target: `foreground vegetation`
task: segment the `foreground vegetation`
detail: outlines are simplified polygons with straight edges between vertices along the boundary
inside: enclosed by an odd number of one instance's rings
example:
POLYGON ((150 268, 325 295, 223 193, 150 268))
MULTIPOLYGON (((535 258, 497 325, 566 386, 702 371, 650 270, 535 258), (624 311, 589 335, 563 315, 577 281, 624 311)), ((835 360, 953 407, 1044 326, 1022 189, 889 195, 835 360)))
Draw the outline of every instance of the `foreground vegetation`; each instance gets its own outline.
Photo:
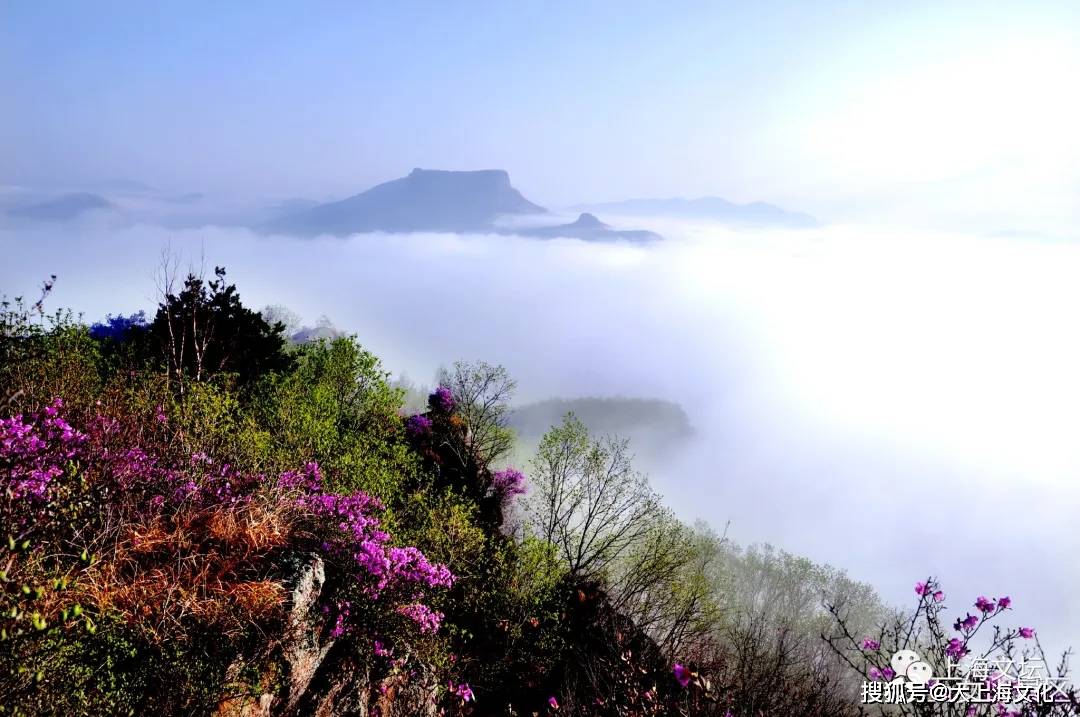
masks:
MULTIPOLYGON (((892 650, 916 646, 932 661, 963 655, 977 626, 941 627, 944 593, 923 583, 915 614, 888 612, 870 589, 834 570, 768 547, 741 549, 705 527, 679 523, 635 467, 627 441, 593 434, 572 414, 546 432, 528 465, 507 465, 516 442, 507 422, 515 383, 500 366, 459 363, 444 372, 420 411, 405 411, 407 396, 354 337, 334 336, 298 344, 284 339, 284 326, 246 308, 220 268, 210 280, 194 276, 166 290, 151 320, 142 314, 87 326, 65 313, 45 315, 46 301, 5 303, 0 321, 0 521, 6 546, 0 546, 0 712, 14 714, 308 715, 852 715, 862 713, 860 683, 881 676, 892 650)), ((998 651, 1033 636, 1024 628, 997 633, 998 651)), ((941 714, 1006 714, 996 703, 941 714)), ((1015 714, 1075 714, 1073 703, 1015 714)), ((1005 597, 978 618, 996 618, 1010 607, 1005 597)), ((938 714, 915 706, 908 714, 938 714)))

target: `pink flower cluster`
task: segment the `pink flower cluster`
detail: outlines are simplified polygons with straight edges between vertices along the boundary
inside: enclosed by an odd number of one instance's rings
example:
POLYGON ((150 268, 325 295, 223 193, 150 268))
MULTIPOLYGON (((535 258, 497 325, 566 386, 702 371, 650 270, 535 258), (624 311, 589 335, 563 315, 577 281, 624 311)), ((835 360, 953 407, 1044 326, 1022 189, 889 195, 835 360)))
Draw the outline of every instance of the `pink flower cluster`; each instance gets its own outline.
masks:
POLYGON ((979 618, 969 613, 962 619, 958 618, 954 624, 954 629, 962 632, 969 633, 973 632, 979 622, 979 618))
POLYGON ((366 494, 358 493, 347 496, 317 493, 300 497, 301 502, 316 515, 330 520, 344 535, 344 539, 326 544, 332 551, 349 554, 360 569, 375 581, 367 589, 373 599, 389 588, 405 584, 415 584, 430 587, 451 587, 454 577, 446 566, 430 562, 422 552, 414 547, 393 547, 389 546, 390 536, 380 528, 380 520, 372 513, 384 509, 380 501, 366 494))
MULTIPOLYGON (((350 615, 351 601, 345 600, 340 600, 335 602, 336 610, 336 615, 334 625, 330 633, 330 637, 334 639, 341 638, 349 632, 348 623, 350 615)), ((323 612, 329 614, 329 608, 324 605, 323 612)))
POLYGON ((455 401, 451 389, 443 385, 439 385, 434 392, 429 395, 428 402, 429 407, 433 410, 449 414, 455 409, 455 401))
MULTIPOLYGON (((38 525, 58 494, 59 481, 77 466, 78 476, 111 500, 125 504, 125 509, 155 515, 175 504, 195 502, 212 506, 249 501, 258 489, 267 485, 265 476, 242 472, 227 463, 218 464, 206 453, 196 452, 179 466, 168 465, 151 451, 131 443, 140 432, 126 432, 127 424, 114 417, 99 414, 86 423, 86 434, 75 429, 60 415, 63 404, 59 399, 35 414, 0 419, 0 489, 15 497, 0 516, 0 521, 24 530, 38 525)), ((447 566, 431 562, 417 547, 392 547, 390 535, 382 528, 379 515, 385 509, 381 502, 366 493, 343 495, 322 492, 322 474, 317 463, 308 463, 303 469, 280 474, 275 487, 289 492, 321 528, 330 530, 323 549, 354 562, 367 595, 374 600, 388 590, 401 589, 410 603, 405 614, 418 622, 423 630, 437 630, 443 616, 418 603, 423 588, 450 588, 455 578, 447 566)), ((344 600, 336 604, 332 633, 339 637, 348 631, 350 604, 344 600)))
POLYGON ((160 511, 169 496, 174 501, 197 499, 208 501, 236 500, 240 484, 260 481, 262 477, 240 476, 228 464, 204 476, 198 468, 200 463, 211 464, 209 458, 199 462, 200 453, 192 456, 192 465, 177 469, 169 467, 138 445, 131 445, 132 435, 125 435, 124 425, 116 418, 101 414, 93 416, 86 424, 85 431, 77 430, 61 416, 62 400, 57 399, 36 414, 0 419, 0 484, 15 497, 33 499, 20 505, 20 514, 7 518, 20 523, 35 522, 33 502, 40 509, 54 499, 58 481, 69 468, 78 470, 78 476, 92 486, 107 487, 112 500, 126 503, 137 511, 160 511))
POLYGON ((448 689, 450 693, 460 698, 464 702, 474 701, 475 698, 470 686, 466 683, 460 683, 455 685, 452 681, 448 685, 448 689))
POLYGON ((958 660, 965 656, 969 651, 964 640, 956 638, 951 638, 945 648, 946 655, 954 660, 958 660))
POLYGON ((301 471, 288 471, 281 474, 278 479, 278 486, 284 489, 313 493, 321 490, 322 477, 319 465, 314 462, 308 462, 301 471))
POLYGON ((886 667, 882 669, 872 666, 868 670, 868 675, 869 679, 877 681, 881 680, 890 681, 896 676, 894 670, 890 667, 886 667))
POLYGON ((78 457, 87 439, 86 435, 74 429, 59 414, 63 402, 58 399, 27 421, 21 414, 7 419, 0 419, 0 467, 5 485, 15 498, 31 497, 37 499, 46 499, 52 482, 64 474, 66 464, 78 457))
POLYGON ((492 475, 492 490, 494 494, 505 499, 515 496, 524 494, 528 491, 525 484, 526 479, 523 473, 515 468, 510 467, 503 470, 496 472, 492 475))
POLYGON ((431 433, 433 424, 430 418, 421 414, 415 414, 407 419, 405 423, 406 434, 411 438, 415 439, 428 436, 431 433))
MULTIPOLYGON (((965 617, 956 619, 953 625, 954 629, 962 634, 963 638, 951 638, 945 646, 944 650, 946 655, 954 660, 959 660, 971 652, 967 645, 968 641, 976 631, 980 623, 980 617, 966 612, 965 617)), ((981 594, 974 600, 974 606, 981 615, 984 623, 1011 607, 1012 602, 1011 597, 989 598, 981 594)), ((1035 633, 1032 627, 1022 627, 1017 629, 1016 636, 1026 639, 1032 639, 1035 633)), ((915 585, 915 592, 920 595, 929 594, 930 586, 925 583, 920 582, 915 585)), ((939 602, 944 598, 940 590, 933 593, 934 601, 939 602)))
POLYGON ((692 673, 686 666, 680 663, 675 663, 673 666, 673 674, 675 679, 682 688, 686 688, 691 680, 692 678, 692 673))
POLYGON ((399 606, 396 611, 416 623, 421 633, 434 633, 438 631, 444 617, 443 613, 436 611, 421 603, 413 603, 411 604, 399 606))
POLYGON ((921 581, 916 583, 914 588, 916 593, 921 596, 931 595, 934 602, 943 602, 945 595, 941 590, 933 590, 933 587, 929 584, 921 581))
POLYGON ((74 428, 61 414, 64 402, 58 398, 42 410, 28 416, 16 415, 0 421, 0 482, 14 497, 31 499, 38 505, 46 504, 52 499, 57 479, 61 478, 69 467, 78 466, 82 475, 90 474, 97 481, 105 481, 116 488, 118 498, 138 498, 142 492, 158 493, 169 492, 180 477, 179 473, 162 467, 158 460, 138 446, 125 446, 119 422, 107 416, 97 415, 89 421, 85 432, 74 428))

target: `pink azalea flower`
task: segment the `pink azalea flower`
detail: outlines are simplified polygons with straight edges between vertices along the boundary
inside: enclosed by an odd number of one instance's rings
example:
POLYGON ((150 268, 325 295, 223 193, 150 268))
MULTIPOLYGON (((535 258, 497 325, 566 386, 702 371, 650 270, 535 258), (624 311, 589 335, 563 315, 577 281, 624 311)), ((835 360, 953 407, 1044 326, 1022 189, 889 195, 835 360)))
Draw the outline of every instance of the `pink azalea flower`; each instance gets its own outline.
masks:
POLYGON ((518 495, 522 495, 527 492, 525 475, 520 471, 512 467, 494 473, 492 476, 492 490, 498 496, 504 498, 509 498, 518 495))
POLYGON ((556 700, 555 696, 550 696, 547 701, 551 709, 555 710, 559 710, 559 705, 557 700, 556 700))
POLYGON ((680 663, 675 663, 673 666, 673 673, 676 680, 680 685, 681 687, 686 688, 690 681, 692 676, 690 670, 680 663))
POLYGON ((422 633, 434 633, 438 631, 444 617, 443 613, 436 611, 421 603, 414 603, 396 608, 396 612, 412 620, 419 628, 422 633))
POLYGON ((876 681, 881 680, 884 674, 876 667, 870 667, 868 671, 868 675, 869 679, 876 681))
POLYGON ((945 649, 946 654, 955 660, 961 659, 968 651, 963 641, 957 638, 951 638, 945 649))
POLYGON ((474 701, 475 698, 470 686, 466 683, 461 683, 455 686, 452 682, 449 685, 449 691, 460 698, 464 702, 474 701))
POLYGON ((430 418, 421 414, 416 414, 409 417, 405 423, 405 429, 407 434, 412 438, 419 438, 431 434, 433 423, 430 418))
POLYGON ((944 600, 944 593, 939 590, 933 593, 933 600, 936 602, 940 602, 944 600))
POLYGON ((862 641, 862 648, 866 650, 876 651, 880 649, 880 643, 876 640, 872 638, 868 637, 862 641))
POLYGON ((883 678, 888 681, 892 680, 896 675, 895 671, 891 667, 887 667, 883 669, 882 674, 883 678))
POLYGON ((923 582, 916 582, 914 589, 916 594, 920 595, 924 595, 927 590, 927 584, 923 582))
POLYGON ((1035 633, 1032 627, 1021 627, 1019 630, 1019 634, 1022 638, 1026 639, 1030 639, 1034 637, 1035 633))
POLYGON ((455 404, 451 388, 440 384, 434 392, 429 395, 428 404, 434 410, 438 410, 444 413, 449 413, 453 411, 455 404))
POLYGON ((962 620, 958 618, 954 624, 954 630, 969 632, 973 630, 978 623, 978 617, 969 614, 962 620))
POLYGON ((1010 607, 1011 603, 1011 598, 1007 596, 1003 596, 998 601, 998 607, 1001 609, 1005 609, 1010 607))
POLYGON ((996 608, 996 604, 984 596, 979 596, 975 602, 975 607, 983 613, 993 612, 996 608))

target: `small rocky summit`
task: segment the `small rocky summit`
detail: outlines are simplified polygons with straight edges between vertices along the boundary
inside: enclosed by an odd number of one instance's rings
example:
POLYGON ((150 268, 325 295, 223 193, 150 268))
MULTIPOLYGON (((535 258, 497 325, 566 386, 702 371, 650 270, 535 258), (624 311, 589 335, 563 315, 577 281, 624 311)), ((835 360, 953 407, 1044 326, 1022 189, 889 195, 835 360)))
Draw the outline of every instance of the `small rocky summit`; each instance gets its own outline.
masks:
POLYGON ((644 230, 622 230, 614 229, 601 221, 594 215, 590 213, 581 213, 576 221, 566 224, 521 230, 516 232, 525 236, 544 238, 574 238, 591 241, 602 241, 623 240, 637 242, 645 242, 658 240, 663 237, 653 232, 644 230))
POLYGON ((584 230, 609 230, 610 226, 600 221, 595 215, 588 213, 581 213, 576 221, 566 226, 575 227, 584 230))

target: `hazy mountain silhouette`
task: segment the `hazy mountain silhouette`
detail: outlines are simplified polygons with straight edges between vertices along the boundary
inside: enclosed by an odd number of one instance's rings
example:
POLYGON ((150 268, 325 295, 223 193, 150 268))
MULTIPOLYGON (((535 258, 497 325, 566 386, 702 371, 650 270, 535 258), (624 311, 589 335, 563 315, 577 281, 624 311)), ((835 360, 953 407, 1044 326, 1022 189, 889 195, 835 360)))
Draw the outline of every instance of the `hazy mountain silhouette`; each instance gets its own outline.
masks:
POLYGON ((571 237, 592 241, 601 241, 622 239, 633 241, 652 241, 661 239, 661 236, 653 232, 641 230, 617 230, 602 222, 595 215, 588 213, 581 213, 577 220, 569 224, 521 229, 515 230, 514 233, 524 236, 544 238, 571 237))
POLYGON ((578 208, 623 215, 660 216, 701 219, 740 226, 807 228, 819 226, 819 222, 810 215, 788 211, 774 205, 762 202, 739 204, 717 197, 703 197, 696 199, 672 198, 668 199, 636 199, 587 205, 578 208))
POLYGON ((509 417, 509 424, 523 437, 537 438, 544 434, 551 426, 559 424, 568 412, 574 413, 592 431, 601 435, 608 434, 623 435, 644 431, 656 432, 669 439, 684 439, 693 435, 694 430, 684 409, 676 402, 659 399, 616 397, 582 397, 573 399, 554 398, 513 407, 509 417))
POLYGON ((507 419, 518 437, 517 458, 523 461, 530 458, 541 438, 553 426, 559 425, 567 413, 572 413, 583 422, 593 436, 614 436, 630 439, 632 452, 641 468, 660 469, 694 437, 695 431, 683 406, 668 400, 616 397, 581 397, 571 399, 555 398, 513 407, 507 419))
POLYGON ((98 210, 111 209, 115 206, 99 195, 87 193, 75 193, 65 195, 39 203, 18 207, 8 210, 9 216, 37 221, 69 221, 75 219, 88 212, 98 210))
POLYGON ((390 232, 440 231, 448 232, 491 231, 496 216, 507 214, 529 214, 546 213, 545 209, 527 200, 511 186, 508 173, 502 170, 452 171, 415 169, 406 177, 390 181, 347 199, 320 205, 264 224, 259 228, 269 232, 310 236, 321 234, 345 235, 350 233, 379 231, 390 232))

